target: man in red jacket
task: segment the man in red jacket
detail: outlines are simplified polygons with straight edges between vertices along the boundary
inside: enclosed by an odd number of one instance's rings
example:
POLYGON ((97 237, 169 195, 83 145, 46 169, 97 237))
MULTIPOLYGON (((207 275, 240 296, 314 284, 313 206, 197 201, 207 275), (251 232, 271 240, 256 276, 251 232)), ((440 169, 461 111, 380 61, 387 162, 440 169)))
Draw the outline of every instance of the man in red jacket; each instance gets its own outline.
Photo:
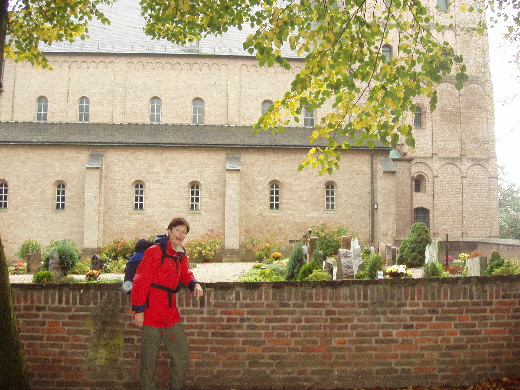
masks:
POLYGON ((143 390, 155 390, 154 375, 160 345, 163 341, 171 358, 171 369, 170 390, 182 390, 184 385, 184 375, 188 366, 189 346, 176 304, 175 294, 178 290, 178 283, 186 284, 193 293, 196 299, 200 299, 204 294, 200 284, 194 277, 189 268, 189 264, 182 244, 190 228, 188 222, 182 218, 174 218, 168 226, 164 242, 152 246, 146 251, 134 277, 131 297, 134 314, 134 322, 141 330, 141 384, 143 390))

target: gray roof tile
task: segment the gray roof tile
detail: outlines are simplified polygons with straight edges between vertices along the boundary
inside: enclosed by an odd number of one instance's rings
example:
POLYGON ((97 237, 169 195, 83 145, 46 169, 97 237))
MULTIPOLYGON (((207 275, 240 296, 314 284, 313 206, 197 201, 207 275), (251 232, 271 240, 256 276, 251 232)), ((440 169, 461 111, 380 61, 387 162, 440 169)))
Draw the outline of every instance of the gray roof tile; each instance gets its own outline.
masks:
MULTIPOLYGON (((204 147, 228 147, 232 148, 251 147, 288 148, 308 148, 314 146, 325 146, 325 140, 319 140, 314 143, 310 144, 309 139, 312 129, 297 127, 286 128, 284 132, 273 134, 269 131, 265 131, 252 135, 252 126, 227 126, 172 124, 124 124, 88 123, 18 122, 0 122, 0 144, 66 145, 127 146, 204 147)), ((378 145, 376 149, 390 150, 389 148, 378 145)), ((353 149, 367 149, 363 147, 353 147, 353 149)))

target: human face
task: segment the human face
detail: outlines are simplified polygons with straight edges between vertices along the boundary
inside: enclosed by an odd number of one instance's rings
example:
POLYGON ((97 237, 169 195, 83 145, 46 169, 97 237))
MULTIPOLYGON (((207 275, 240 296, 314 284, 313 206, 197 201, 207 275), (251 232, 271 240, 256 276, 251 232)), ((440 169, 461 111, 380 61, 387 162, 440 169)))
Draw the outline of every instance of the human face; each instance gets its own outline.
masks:
POLYGON ((173 247, 175 248, 177 245, 181 245, 184 240, 185 239, 188 232, 186 226, 182 225, 178 225, 169 230, 169 237, 173 247))

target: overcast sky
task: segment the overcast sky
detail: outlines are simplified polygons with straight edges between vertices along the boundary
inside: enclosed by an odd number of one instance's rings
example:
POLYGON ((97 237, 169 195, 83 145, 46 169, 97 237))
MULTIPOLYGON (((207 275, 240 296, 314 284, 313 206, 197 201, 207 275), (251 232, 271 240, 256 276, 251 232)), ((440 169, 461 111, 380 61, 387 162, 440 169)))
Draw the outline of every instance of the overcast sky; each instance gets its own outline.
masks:
POLYGON ((513 44, 503 39, 500 30, 493 28, 489 30, 490 48, 490 61, 494 93, 495 119, 496 147, 498 164, 504 166, 507 180, 513 182, 520 188, 520 71, 518 65, 513 62, 513 55, 520 51, 520 43, 513 44))

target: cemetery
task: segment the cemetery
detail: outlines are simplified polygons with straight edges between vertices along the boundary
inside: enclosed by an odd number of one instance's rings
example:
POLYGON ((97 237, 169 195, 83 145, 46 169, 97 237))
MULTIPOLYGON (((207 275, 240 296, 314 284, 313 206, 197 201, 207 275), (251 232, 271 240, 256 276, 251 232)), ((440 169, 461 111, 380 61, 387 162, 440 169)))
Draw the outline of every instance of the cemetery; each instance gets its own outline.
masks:
MULTIPOLYGON (((325 278, 264 281, 204 283, 205 297, 197 303, 185 288, 176 297, 190 340, 190 367, 187 380, 190 388, 201 390, 300 389, 340 390, 357 388, 462 387, 503 380, 501 389, 514 388, 519 367, 520 341, 519 337, 520 274, 484 276, 489 263, 484 256, 466 259, 465 276, 423 277, 399 272, 399 249, 387 248, 393 267, 388 260, 369 278, 356 278, 367 259, 379 258, 372 248, 362 248, 356 238, 343 236, 335 259, 325 258, 319 271, 325 278)), ((96 276, 87 283, 26 283, 11 285, 13 301, 32 389, 139 389, 139 330, 133 325, 128 294, 122 291, 120 283, 100 283, 96 276)), ((319 252, 316 237, 309 232, 289 256, 302 259, 302 268, 310 264, 319 252)), ((425 262, 439 264, 439 243, 434 241, 423 250, 425 262)), ((256 262, 255 267, 265 271, 283 261, 281 252, 272 252, 272 257, 256 262)), ((164 382, 169 374, 166 351, 160 355, 156 376, 159 382, 164 382)), ((57 254, 55 249, 50 251, 47 271, 56 277, 64 270, 56 269, 57 254)), ((89 274, 102 268, 100 256, 93 255, 89 274)), ((317 275, 310 269, 307 275, 317 275)))

